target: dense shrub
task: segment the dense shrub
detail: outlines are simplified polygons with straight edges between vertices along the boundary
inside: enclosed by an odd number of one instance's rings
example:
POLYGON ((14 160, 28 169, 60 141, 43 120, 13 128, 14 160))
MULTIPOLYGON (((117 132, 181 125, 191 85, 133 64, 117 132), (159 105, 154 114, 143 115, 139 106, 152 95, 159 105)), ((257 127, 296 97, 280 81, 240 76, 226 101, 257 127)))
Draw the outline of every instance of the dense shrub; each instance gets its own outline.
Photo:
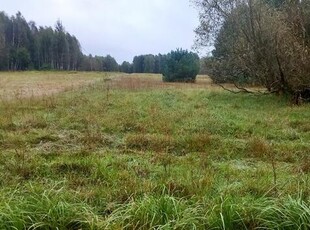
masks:
POLYGON ((163 76, 163 81, 168 82, 194 82, 198 73, 199 73, 200 66, 200 62, 199 57, 198 55, 192 52, 188 52, 187 50, 178 49, 175 51, 171 51, 166 57, 165 65, 162 72, 163 76))

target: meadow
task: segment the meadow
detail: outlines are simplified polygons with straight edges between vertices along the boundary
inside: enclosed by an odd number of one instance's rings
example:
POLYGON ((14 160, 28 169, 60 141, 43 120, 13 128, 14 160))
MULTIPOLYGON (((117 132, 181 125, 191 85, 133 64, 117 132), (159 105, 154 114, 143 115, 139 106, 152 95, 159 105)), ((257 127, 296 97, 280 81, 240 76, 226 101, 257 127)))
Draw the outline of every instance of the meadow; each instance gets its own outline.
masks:
POLYGON ((199 76, 196 84, 162 83, 160 75, 108 73, 54 72, 27 72, 9 73, 0 73, 0 229, 304 229, 310 229, 310 105, 293 106, 287 98, 271 95, 232 94, 216 86, 205 76, 199 76))

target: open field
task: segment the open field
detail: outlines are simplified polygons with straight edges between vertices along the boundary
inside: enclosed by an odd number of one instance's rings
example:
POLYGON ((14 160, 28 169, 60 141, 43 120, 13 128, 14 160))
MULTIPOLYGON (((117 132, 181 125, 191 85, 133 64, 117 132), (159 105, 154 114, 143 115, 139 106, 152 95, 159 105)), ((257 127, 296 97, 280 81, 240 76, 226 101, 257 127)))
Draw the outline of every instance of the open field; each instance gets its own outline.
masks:
POLYGON ((87 73, 0 73, 1 94, 10 93, 10 100, 0 100, 0 229, 237 229, 310 229, 310 109, 310 105, 293 106, 285 99, 273 95, 257 96, 246 94, 232 94, 212 85, 208 77, 200 77, 197 84, 163 84, 158 75, 136 75, 87 73), (44 92, 51 90, 51 94, 39 94, 23 97, 13 92, 24 87, 24 82, 29 83, 31 91, 44 85, 44 92), (60 90, 52 91, 60 85, 65 85, 60 90), (8 74, 10 79, 3 78, 8 74))
MULTIPOLYGON (((103 79, 106 75, 105 73, 95 72, 73 72, 75 71, 67 72, 60 72, 56 71, 52 72, 42 72, 33 71, 29 72, 0 72, 0 99, 17 99, 41 96, 44 96, 56 94, 60 92, 67 91, 79 88, 79 87, 95 83, 95 82, 103 79)), ((113 76, 117 76, 121 74, 109 74, 113 76)))

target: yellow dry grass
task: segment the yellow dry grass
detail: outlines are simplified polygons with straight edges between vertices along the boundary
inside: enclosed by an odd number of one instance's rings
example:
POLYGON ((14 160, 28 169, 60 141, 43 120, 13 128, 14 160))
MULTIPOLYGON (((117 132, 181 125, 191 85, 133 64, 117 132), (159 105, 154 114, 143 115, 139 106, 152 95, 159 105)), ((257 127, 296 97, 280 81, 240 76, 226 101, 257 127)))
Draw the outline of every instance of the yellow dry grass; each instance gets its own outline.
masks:
MULTIPOLYGON (((136 74, 114 73, 92 72, 70 72, 62 71, 63 72, 54 71, 44 72, 32 71, 26 72, 0 72, 0 100, 18 99, 51 95, 61 92, 76 89, 86 85, 94 84, 99 81, 105 81, 106 86, 112 89, 116 89, 136 91, 140 90, 159 89, 169 88, 176 89, 186 89, 190 88, 195 89, 207 89, 211 91, 222 91, 222 88, 212 82, 211 78, 206 75, 198 75, 195 83, 168 83, 162 81, 162 75, 158 74, 136 74)), ((224 86, 231 89, 236 89, 233 85, 225 84, 224 86)), ((252 88, 252 90, 258 90, 253 88, 252 88)))
POLYGON ((91 84, 103 79, 109 76, 116 76, 119 74, 110 74, 95 72, 43 72, 32 71, 28 72, 0 72, 0 99, 4 100, 9 99, 16 98, 14 99, 51 95, 61 92, 78 88, 82 86, 91 84))
POLYGON ((151 89, 170 88, 181 88, 179 89, 186 88, 214 88, 212 89, 220 88, 213 84, 211 79, 205 75, 198 75, 196 83, 171 83, 163 82, 161 75, 157 74, 138 74, 125 74, 119 77, 112 79, 110 84, 112 88, 116 89, 135 90, 151 89))

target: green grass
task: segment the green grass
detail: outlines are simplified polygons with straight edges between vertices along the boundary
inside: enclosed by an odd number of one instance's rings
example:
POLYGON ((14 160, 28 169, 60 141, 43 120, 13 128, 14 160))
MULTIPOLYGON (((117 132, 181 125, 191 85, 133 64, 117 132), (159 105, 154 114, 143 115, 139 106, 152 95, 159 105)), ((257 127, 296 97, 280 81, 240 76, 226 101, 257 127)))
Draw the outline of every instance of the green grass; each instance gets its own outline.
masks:
MULTIPOLYGON (((82 78, 98 79, 84 85, 51 95, 13 98, 0 101, 0 229, 237 229, 310 229, 309 197, 310 147, 310 105, 293 106, 286 100, 273 95, 261 96, 228 93, 210 85, 195 87, 182 84, 157 84, 152 88, 153 81, 160 81, 160 76, 143 76, 123 76, 102 74, 86 75, 76 73, 82 78), (108 77, 115 80, 104 81, 108 77)), ((24 73, 16 73, 11 78, 18 82, 24 73)), ((53 81, 53 73, 47 72, 49 81, 53 81)), ((39 73, 27 73, 27 75, 35 74, 37 80, 39 73)), ((42 85, 46 80, 43 75, 42 85)), ((73 73, 62 73, 66 76, 73 73)))

